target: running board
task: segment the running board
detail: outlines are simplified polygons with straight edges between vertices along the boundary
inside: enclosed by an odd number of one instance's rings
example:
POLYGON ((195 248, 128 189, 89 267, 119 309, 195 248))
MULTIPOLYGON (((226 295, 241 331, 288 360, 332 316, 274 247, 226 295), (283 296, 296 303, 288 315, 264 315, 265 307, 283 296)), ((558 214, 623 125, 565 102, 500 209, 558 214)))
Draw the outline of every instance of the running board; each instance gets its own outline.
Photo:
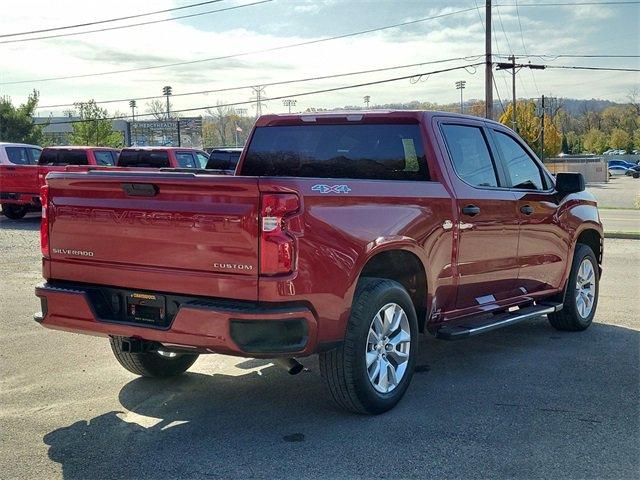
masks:
POLYGON ((479 320, 468 319, 465 324, 455 325, 445 325, 438 329, 435 335, 437 339, 450 340, 455 340, 477 335, 533 318, 558 311, 562 309, 562 303, 541 302, 533 306, 521 308, 512 312, 506 312, 494 315, 488 318, 485 317, 479 320))

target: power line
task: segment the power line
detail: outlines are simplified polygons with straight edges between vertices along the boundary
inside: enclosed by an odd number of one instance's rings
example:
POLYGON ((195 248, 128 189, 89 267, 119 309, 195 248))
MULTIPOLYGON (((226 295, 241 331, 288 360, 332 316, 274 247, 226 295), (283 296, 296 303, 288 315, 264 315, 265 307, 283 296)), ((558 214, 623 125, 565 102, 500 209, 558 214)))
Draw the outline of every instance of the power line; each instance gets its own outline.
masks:
POLYGON ((640 72, 640 68, 624 68, 602 67, 576 66, 547 65, 545 66, 546 69, 562 69, 585 70, 608 71, 634 72, 640 72))
POLYGON ((95 21, 78 24, 29 31, 4 34, 0 35, 0 38, 18 36, 32 34, 49 32, 101 24, 126 20, 175 11, 221 2, 222 0, 210 0, 197 3, 166 9, 127 16, 109 19, 95 21))
MULTIPOLYGON (((524 58, 527 57, 536 57, 548 61, 553 61, 560 58, 640 58, 640 55, 632 55, 598 54, 516 54, 516 57, 524 58)), ((497 55, 501 57, 507 58, 507 55, 497 55)))
POLYGON ((196 13, 174 17, 137 23, 119 26, 109 27, 85 31, 66 33, 29 38, 0 41, 0 44, 14 43, 56 38, 81 35, 92 33, 123 29, 160 23, 201 16, 219 12, 234 10, 242 8, 271 2, 275 0, 262 0, 251 3, 244 4, 196 13))
MULTIPOLYGON (((457 57, 418 63, 386 67, 320 76, 308 77, 290 80, 284 80, 265 83, 261 83, 261 86, 267 87, 287 84, 321 80, 387 71, 406 68, 463 60, 468 61, 473 61, 483 56, 477 55, 475 56, 457 57)), ((178 93, 173 94, 173 97, 225 92, 244 89, 253 88, 256 83, 233 87, 226 87, 215 89, 178 93)), ((150 100, 164 97, 163 96, 132 97, 98 101, 94 101, 97 104, 117 103, 126 102, 132 100, 150 100)), ((73 106, 78 102, 60 104, 39 106, 38 109, 69 107, 73 106)))
MULTIPOLYGON (((631 5, 640 4, 640 1, 582 1, 580 2, 563 2, 541 3, 533 3, 519 4, 520 7, 543 7, 566 6, 579 6, 602 5, 631 5)), ((518 5, 514 4, 496 4, 493 6, 500 7, 514 7, 518 5)))
MULTIPOLYGON (((524 38, 523 30, 518 6, 518 2, 519 1, 515 0, 517 17, 520 33, 523 50, 527 55, 527 51, 525 43, 524 38)), ((540 91, 537 84, 533 70, 529 69, 537 94, 540 96, 540 91)))
POLYGON ((52 81, 91 77, 115 74, 127 73, 195 64, 214 61, 234 58, 256 54, 270 52, 297 47, 311 45, 339 39, 349 38, 361 35, 414 24, 468 12, 474 10, 474 7, 464 9, 409 21, 349 33, 345 34, 274 47, 209 58, 158 65, 111 71, 94 73, 24 80, 1 82, 0 85, 10 85, 52 81))
MULTIPOLYGON (((262 96, 261 101, 265 102, 299 97, 363 87, 410 79, 422 76, 442 73, 484 65, 484 61, 480 63, 470 64, 432 71, 409 75, 367 82, 312 91, 293 94, 289 94, 266 98, 262 96)), ((246 105, 256 103, 256 99, 238 102, 228 103, 174 110, 173 113, 193 112, 194 111, 205 110, 218 107, 231 107, 239 105, 246 105)), ((66 121, 50 122, 49 125, 84 123, 90 122, 96 120, 84 120, 70 120, 66 121)), ((129 117, 125 115, 106 118, 102 120, 122 120, 129 117)), ((153 116, 153 112, 144 114, 139 114, 138 117, 153 116)))

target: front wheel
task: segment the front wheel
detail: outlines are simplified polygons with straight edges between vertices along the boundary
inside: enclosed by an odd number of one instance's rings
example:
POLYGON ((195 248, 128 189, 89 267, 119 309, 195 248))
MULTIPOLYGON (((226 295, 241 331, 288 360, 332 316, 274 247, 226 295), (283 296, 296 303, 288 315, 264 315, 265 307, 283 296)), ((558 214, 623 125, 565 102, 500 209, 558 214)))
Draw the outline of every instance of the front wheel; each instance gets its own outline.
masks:
POLYGON ((586 329, 590 326, 595 315, 598 300, 599 286, 599 276, 598 263, 594 253, 589 246, 582 244, 577 244, 574 254, 573 261, 562 310, 548 315, 549 323, 558 330, 567 331, 581 331, 586 329))
POLYGON ((416 313, 411 299, 404 287, 395 281, 383 279, 362 279, 355 294, 344 342, 340 347, 320 354, 320 368, 322 377, 333 401, 341 408, 358 413, 379 414, 393 408, 400 400, 408 387, 412 377, 418 348, 418 327, 416 313))
POLYGON ((123 350, 123 337, 110 337, 110 342, 112 350, 117 360, 125 369, 137 375, 148 377, 167 377, 179 375, 185 372, 198 358, 198 354, 188 354, 158 351, 156 352, 132 353, 123 350))
POLYGON ((28 205, 6 204, 2 204, 2 212, 6 217, 10 219, 17 220, 23 218, 27 214, 28 210, 28 205))

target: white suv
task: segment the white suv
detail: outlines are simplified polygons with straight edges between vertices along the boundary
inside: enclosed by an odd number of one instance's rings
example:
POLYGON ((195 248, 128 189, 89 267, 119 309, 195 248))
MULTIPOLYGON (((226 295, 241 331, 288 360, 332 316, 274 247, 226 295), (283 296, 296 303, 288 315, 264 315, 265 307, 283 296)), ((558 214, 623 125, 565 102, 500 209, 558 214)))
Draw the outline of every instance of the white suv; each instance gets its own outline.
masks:
POLYGON ((36 165, 42 149, 40 146, 17 143, 10 143, 0 142, 0 165, 36 165))

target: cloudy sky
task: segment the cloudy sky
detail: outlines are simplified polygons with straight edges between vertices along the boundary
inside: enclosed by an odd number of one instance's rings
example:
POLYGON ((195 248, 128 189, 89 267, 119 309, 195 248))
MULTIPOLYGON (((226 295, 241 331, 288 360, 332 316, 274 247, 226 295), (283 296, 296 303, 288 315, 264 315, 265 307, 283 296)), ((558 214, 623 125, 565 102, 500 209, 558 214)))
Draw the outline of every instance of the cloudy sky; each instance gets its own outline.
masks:
MULTIPOLYGON (((457 60, 354 76, 266 87, 266 97, 277 97, 375 81, 475 63, 484 52, 484 11, 472 7, 485 4, 483 0, 273 0, 265 3, 156 24, 88 34, 15 43, 1 43, 26 37, 0 37, 0 93, 20 103, 33 88, 40 91, 42 106, 89 100, 127 99, 161 94, 163 85, 171 85, 176 93, 250 85, 465 57, 457 60), (396 28, 292 48, 239 56, 233 55, 331 37, 445 14, 449 15, 396 28), (93 74, 211 58, 227 58, 178 66, 62 80, 42 81, 48 78, 93 74)), ((526 7, 536 1, 526 0, 498 0, 494 13, 494 52, 549 55, 577 54, 640 55, 640 5, 610 5, 526 7)), ((71 0, 3 0, 0 18, 0 35, 77 24, 198 3, 198 0, 111 0, 107 2, 71 0)), ((372 103, 412 101, 453 102, 459 98, 454 86, 455 80, 467 80, 466 98, 483 98, 484 72, 481 66, 388 83, 300 97, 296 109, 363 104, 363 95, 370 95, 372 103)), ((537 97, 542 94, 580 98, 600 98, 623 102, 629 90, 640 83, 639 73, 579 71, 550 69, 534 72, 523 70, 517 76, 518 97, 537 97)), ((212 4, 103 25, 43 33, 35 36, 60 34, 168 18, 254 3, 260 0, 225 0, 212 4)), ((252 92, 246 89, 173 98, 175 110, 251 100, 252 92)), ((533 58, 532 63, 640 68, 640 59, 533 58)), ((495 84, 503 101, 510 95, 510 75, 497 71, 495 84)), ((104 105, 111 111, 129 112, 128 101, 104 105)), ((264 110, 278 113, 284 109, 281 100, 271 100, 264 110)), ((40 114, 58 113, 65 108, 41 108, 40 114)), ((145 100, 138 101, 141 112, 145 110, 145 100)))

